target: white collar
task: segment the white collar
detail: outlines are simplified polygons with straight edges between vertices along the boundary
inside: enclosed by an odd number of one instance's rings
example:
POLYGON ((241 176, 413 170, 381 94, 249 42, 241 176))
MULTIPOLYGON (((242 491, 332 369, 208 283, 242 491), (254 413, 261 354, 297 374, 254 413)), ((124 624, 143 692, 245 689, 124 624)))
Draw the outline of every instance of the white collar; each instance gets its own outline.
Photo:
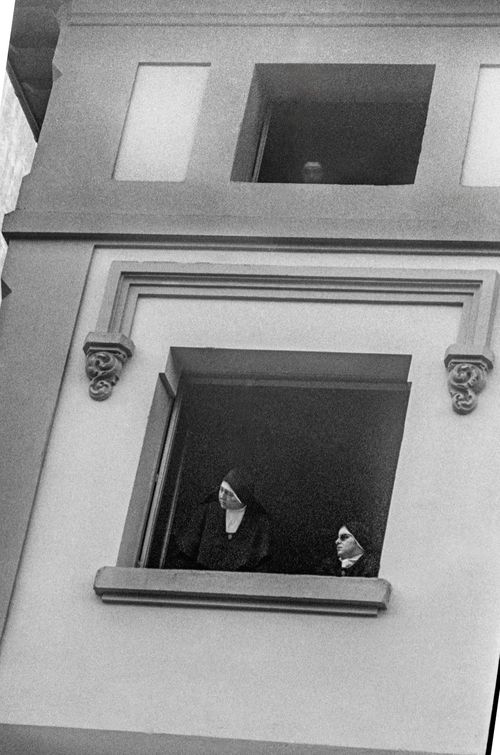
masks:
POLYGON ((225 525, 226 533, 234 534, 238 529, 244 516, 246 510, 246 506, 239 509, 226 509, 225 525))
POLYGON ((342 569, 348 568, 350 567, 360 559, 364 554, 365 553, 362 553, 354 557, 345 559, 340 559, 342 569))

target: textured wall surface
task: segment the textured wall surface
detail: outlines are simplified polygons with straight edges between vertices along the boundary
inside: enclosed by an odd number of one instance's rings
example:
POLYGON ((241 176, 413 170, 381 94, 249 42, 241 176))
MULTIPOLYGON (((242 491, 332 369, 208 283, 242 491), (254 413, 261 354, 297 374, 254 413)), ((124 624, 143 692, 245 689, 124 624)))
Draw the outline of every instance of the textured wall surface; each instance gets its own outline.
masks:
MULTIPOLYGON (((29 173, 36 147, 36 143, 14 91, 8 75, 5 73, 0 108, 0 227, 6 213, 11 212, 15 208, 22 178, 29 173)), ((7 247, 4 237, 0 235, 0 269, 2 267, 7 247)))
MULTIPOLYGON (((0 666, 0 717, 8 723, 149 731, 439 752, 480 753, 484 745, 495 674, 496 643, 490 628, 498 624, 495 564, 484 570, 484 553, 495 550, 498 510, 494 502, 500 479, 497 466, 483 453, 500 433, 500 382, 494 370, 475 413, 464 418, 451 411, 442 359, 445 347, 456 339, 459 311, 454 307, 322 303, 144 299, 138 304, 132 334, 137 350, 109 401, 99 404, 88 399, 82 346, 86 333, 94 328, 110 262, 115 259, 223 262, 227 252, 128 248, 96 251, 74 338, 4 642, 0 666), (169 345, 412 353, 411 394, 379 575, 391 581, 394 590, 388 610, 375 619, 201 609, 103 605, 92 592, 92 580, 98 567, 115 562, 156 377, 165 368, 169 345)), ((374 266, 373 256, 360 256, 232 252, 231 263, 374 266)), ((406 267, 474 269, 474 261, 408 257, 406 267)), ((400 257, 381 257, 380 266, 400 267, 400 257)))

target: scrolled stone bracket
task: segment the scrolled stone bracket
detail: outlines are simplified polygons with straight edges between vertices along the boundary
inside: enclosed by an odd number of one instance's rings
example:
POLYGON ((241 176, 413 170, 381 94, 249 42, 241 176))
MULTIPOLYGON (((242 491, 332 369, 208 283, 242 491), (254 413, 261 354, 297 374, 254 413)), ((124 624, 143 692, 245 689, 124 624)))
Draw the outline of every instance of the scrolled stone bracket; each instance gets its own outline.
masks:
POLYGON ((469 414, 476 408, 478 401, 478 396, 486 385, 489 371, 493 368, 494 356, 490 348, 483 348, 482 350, 460 349, 459 345, 454 345, 447 350, 445 357, 445 364, 448 370, 448 388, 451 398, 454 411, 462 415, 469 414))
POLYGON ((121 333, 115 332, 102 333, 92 332, 87 335, 83 348, 86 358, 86 373, 91 382, 89 386, 89 394, 92 399, 98 401, 106 400, 111 396, 113 388, 119 380, 123 367, 128 360, 134 354, 135 347, 131 339, 121 333))

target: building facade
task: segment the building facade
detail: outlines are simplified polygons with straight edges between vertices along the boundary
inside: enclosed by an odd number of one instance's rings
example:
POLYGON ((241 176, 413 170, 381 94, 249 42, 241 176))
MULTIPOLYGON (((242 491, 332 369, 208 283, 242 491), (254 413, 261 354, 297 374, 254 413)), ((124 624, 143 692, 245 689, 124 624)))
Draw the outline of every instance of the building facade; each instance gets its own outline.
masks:
POLYGON ((500 95, 499 12, 495 2, 220 1, 74 0, 64 11, 54 62, 57 71, 31 173, 24 179, 16 211, 3 224, 10 247, 3 276, 10 292, 1 306, 3 556, 0 735, 8 753, 399 753, 480 755, 487 742, 498 660, 498 452, 500 382, 494 365, 500 338, 498 314, 500 159, 490 127, 500 95), (260 501, 276 525, 274 564, 265 572, 223 572, 176 568, 171 549, 196 504, 232 465, 252 465, 260 501), (355 517, 370 526, 378 576, 349 579, 320 571, 323 557, 333 556, 338 526, 355 517))

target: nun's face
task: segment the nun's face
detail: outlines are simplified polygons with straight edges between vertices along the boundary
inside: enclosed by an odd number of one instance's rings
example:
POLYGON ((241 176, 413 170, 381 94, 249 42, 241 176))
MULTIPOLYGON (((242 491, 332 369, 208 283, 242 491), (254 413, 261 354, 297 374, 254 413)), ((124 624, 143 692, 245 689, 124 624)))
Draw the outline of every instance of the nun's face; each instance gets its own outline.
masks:
POLYGON ((221 507, 225 509, 234 510, 240 509, 244 507, 244 505, 239 499, 234 492, 228 483, 222 482, 220 487, 218 496, 221 507))
POLYGON ((354 537, 345 526, 342 526, 339 531, 336 543, 337 554, 340 559, 348 559, 360 555, 364 552, 354 537))

